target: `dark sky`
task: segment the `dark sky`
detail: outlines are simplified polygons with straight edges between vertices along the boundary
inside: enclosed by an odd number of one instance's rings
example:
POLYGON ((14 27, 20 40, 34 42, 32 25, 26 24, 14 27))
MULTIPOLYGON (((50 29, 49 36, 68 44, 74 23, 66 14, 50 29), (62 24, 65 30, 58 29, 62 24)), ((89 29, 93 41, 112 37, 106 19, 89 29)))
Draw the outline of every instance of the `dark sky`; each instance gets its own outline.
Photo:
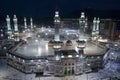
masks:
POLYGON ((96 9, 107 10, 112 10, 117 9, 115 10, 120 10, 120 0, 0 0, 0 15, 6 16, 4 15, 8 14, 11 15, 15 14, 22 17, 26 16, 28 17, 32 16, 30 17, 37 17, 39 18, 53 16, 54 14, 55 9, 56 11, 56 6, 60 12, 61 15, 64 15, 77 10, 88 8, 96 9))

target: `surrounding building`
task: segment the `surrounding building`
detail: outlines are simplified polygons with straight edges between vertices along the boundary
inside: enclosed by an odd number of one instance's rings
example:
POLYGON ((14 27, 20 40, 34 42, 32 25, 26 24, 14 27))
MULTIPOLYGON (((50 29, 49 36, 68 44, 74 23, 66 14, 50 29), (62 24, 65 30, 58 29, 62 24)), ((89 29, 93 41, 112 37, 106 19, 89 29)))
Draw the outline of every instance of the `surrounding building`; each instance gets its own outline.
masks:
POLYGON ((100 26, 100 34, 103 35, 108 38, 112 40, 116 39, 115 38, 115 30, 117 22, 117 21, 110 19, 101 19, 100 26))

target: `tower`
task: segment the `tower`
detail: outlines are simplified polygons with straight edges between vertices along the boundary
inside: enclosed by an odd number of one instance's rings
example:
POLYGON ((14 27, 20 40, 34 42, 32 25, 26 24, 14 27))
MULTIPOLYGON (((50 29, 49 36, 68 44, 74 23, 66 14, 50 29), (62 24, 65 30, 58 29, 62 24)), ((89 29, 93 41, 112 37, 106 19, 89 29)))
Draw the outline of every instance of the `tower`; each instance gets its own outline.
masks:
POLYGON ((12 39, 12 31, 10 23, 10 18, 8 14, 6 19, 7 25, 7 31, 8 39, 12 39))
POLYGON ((18 42, 19 41, 20 41, 19 37, 19 33, 18 29, 17 18, 15 14, 13 19, 14 25, 14 40, 18 42))
POLYGON ((87 24, 87 18, 85 17, 85 13, 83 12, 81 12, 81 15, 79 19, 79 40, 83 39, 81 40, 83 40, 84 33, 86 32, 87 24))
POLYGON ((88 22, 87 24, 88 18, 86 17, 85 21, 85 25, 84 32, 86 32, 86 30, 88 27, 88 22))
POLYGON ((54 21, 55 33, 54 40, 56 41, 60 41, 59 31, 60 27, 60 21, 59 12, 57 11, 55 12, 54 21))
POLYGON ((24 28, 27 29, 27 22, 25 21, 27 21, 25 16, 24 18, 24 28))
MULTIPOLYGON (((84 50, 84 49, 86 46, 86 41, 85 36, 84 36, 86 31, 87 25, 87 20, 89 20, 85 17, 85 13, 83 12, 82 12, 80 17, 79 20, 79 39, 76 41, 78 46, 76 47, 78 48, 79 56, 83 54, 79 53, 84 50)), ((84 53, 85 52, 83 52, 83 53, 84 53)))
POLYGON ((99 37, 99 28, 100 20, 101 19, 97 18, 96 25, 96 37, 99 37))
POLYGON ((34 19, 30 18, 30 26, 32 30, 33 28, 33 20, 34 19))
POLYGON ((55 11, 54 22, 54 26, 55 32, 54 37, 54 41, 49 41, 48 45, 53 47, 55 51, 55 55, 56 53, 56 51, 60 49, 62 48, 60 47, 62 47, 64 43, 60 40, 59 30, 61 26, 61 20, 60 22, 59 12, 57 11, 55 11))
POLYGON ((95 16, 94 18, 93 23, 92 35, 92 39, 95 40, 98 38, 99 34, 99 27, 100 21, 98 17, 97 20, 95 16))
POLYGON ((97 23, 96 17, 94 17, 92 30, 92 40, 95 40, 96 38, 96 21, 97 23))

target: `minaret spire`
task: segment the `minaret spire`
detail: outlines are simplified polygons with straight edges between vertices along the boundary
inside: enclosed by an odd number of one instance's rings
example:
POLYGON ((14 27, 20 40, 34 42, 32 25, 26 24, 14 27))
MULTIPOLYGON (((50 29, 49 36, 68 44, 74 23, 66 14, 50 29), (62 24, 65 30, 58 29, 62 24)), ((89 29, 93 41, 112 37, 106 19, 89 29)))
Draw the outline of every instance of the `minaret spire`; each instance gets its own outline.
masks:
POLYGON ((86 32, 86 28, 88 28, 88 18, 86 17, 85 21, 85 25, 84 32, 86 32))
POLYGON ((81 12, 81 15, 79 19, 79 40, 83 40, 83 37, 86 30, 87 24, 87 18, 85 17, 85 13, 83 12, 81 12))
POLYGON ((24 28, 27 29, 27 21, 25 16, 24 19, 24 28))
POLYGON ((19 37, 18 25, 17 21, 18 21, 16 16, 15 14, 13 19, 14 25, 14 35, 15 41, 19 42, 18 41, 20 40, 19 37))
POLYGON ((94 17, 93 24, 93 30, 91 31, 96 31, 96 21, 97 23, 96 17, 94 17))
POLYGON ((30 18, 30 26, 32 30, 33 28, 33 20, 34 19, 30 18))
POLYGON ((92 35, 92 39, 95 40, 98 38, 99 34, 99 29, 100 19, 95 17, 94 16, 93 24, 92 35))
POLYGON ((7 25, 7 29, 8 39, 12 39, 12 31, 10 22, 10 18, 8 14, 6 19, 7 25))
POLYGON ((96 28, 96 36, 99 37, 99 29, 100 19, 98 17, 97 20, 96 25, 97 23, 96 28))
POLYGON ((15 14, 13 19, 14 25, 14 31, 17 32, 18 32, 18 29, 17 18, 15 14))
POLYGON ((60 22, 59 11, 55 11, 54 24, 55 29, 55 33, 54 40, 56 41, 60 41, 59 30, 60 26, 60 22))
POLYGON ((94 17, 93 21, 92 34, 92 40, 96 40, 96 24, 97 20, 96 22, 96 17, 94 17))

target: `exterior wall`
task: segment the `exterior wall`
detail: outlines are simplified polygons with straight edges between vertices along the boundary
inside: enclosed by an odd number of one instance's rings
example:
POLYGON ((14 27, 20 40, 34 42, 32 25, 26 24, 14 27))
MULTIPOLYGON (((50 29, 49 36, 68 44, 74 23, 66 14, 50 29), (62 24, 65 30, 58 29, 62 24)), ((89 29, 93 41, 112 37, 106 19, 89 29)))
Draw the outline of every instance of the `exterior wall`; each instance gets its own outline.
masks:
POLYGON ((40 72, 44 72, 46 64, 46 62, 41 62, 37 60, 35 63, 35 60, 30 61, 32 60, 24 60, 24 63, 23 60, 10 54, 5 55, 7 56, 7 63, 11 66, 23 72, 27 73, 40 72), (32 61, 33 61, 33 62, 32 63, 32 61))
POLYGON ((45 73, 52 74, 57 76, 72 75, 76 74, 77 75, 88 72, 91 72, 91 68, 95 68, 94 67, 96 68, 100 66, 101 65, 103 65, 99 62, 102 61, 99 57, 98 60, 96 56, 95 58, 90 57, 82 59, 76 58, 63 58, 60 60, 59 61, 53 60, 52 61, 48 60, 49 61, 43 60, 44 61, 40 60, 27 60, 23 59, 25 60, 19 58, 7 53, 7 63, 11 66, 25 73, 32 73, 43 72, 43 74, 45 73), (95 64, 99 66, 94 66, 95 64))
POLYGON ((59 75, 60 76, 64 75, 63 71, 63 67, 61 62, 57 63, 55 65, 55 70, 54 75, 59 75))

